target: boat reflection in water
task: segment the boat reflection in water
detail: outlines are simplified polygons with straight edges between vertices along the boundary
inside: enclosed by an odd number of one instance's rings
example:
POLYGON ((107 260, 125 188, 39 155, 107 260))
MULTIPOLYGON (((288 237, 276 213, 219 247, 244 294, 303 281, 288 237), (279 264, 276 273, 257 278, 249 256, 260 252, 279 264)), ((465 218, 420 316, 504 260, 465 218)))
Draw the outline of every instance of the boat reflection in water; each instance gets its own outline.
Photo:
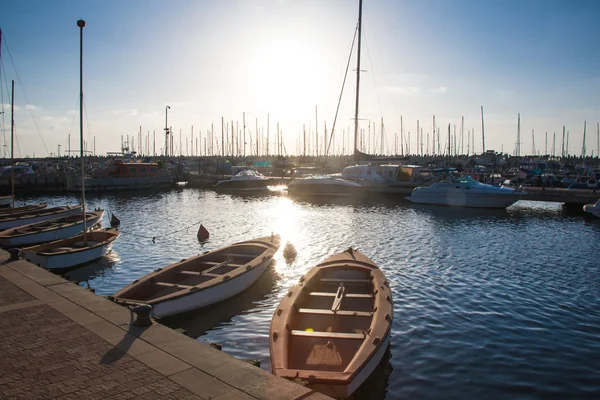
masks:
POLYGON ((87 282, 90 287, 89 281, 91 281, 98 277, 102 277, 106 275, 107 270, 111 269, 115 264, 121 261, 120 255, 113 250, 112 250, 103 257, 92 262, 91 263, 65 270, 60 271, 61 275, 66 279, 76 282, 87 282))
POLYGON ((218 329, 219 326, 230 323, 235 316, 261 311, 257 304, 268 296, 277 292, 276 282, 280 279, 274 267, 275 261, 272 261, 268 268, 255 283, 246 290, 235 296, 208 307, 175 316, 165 317, 160 320, 162 324, 166 325, 173 329, 182 329, 186 331, 186 335, 195 338, 202 336, 212 329, 218 329))

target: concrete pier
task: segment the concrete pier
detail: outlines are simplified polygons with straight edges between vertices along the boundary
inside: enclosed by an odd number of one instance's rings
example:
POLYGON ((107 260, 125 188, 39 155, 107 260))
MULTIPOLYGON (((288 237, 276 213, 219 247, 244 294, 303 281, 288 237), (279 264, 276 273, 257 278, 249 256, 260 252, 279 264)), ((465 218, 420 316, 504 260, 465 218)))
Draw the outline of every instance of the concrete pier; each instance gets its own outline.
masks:
POLYGON ((109 399, 113 400, 122 399, 294 399, 318 400, 329 398, 304 387, 280 378, 157 323, 147 327, 137 327, 132 324, 134 316, 130 310, 107 299, 23 260, 9 261, 8 252, 0 251, 0 399, 109 399))

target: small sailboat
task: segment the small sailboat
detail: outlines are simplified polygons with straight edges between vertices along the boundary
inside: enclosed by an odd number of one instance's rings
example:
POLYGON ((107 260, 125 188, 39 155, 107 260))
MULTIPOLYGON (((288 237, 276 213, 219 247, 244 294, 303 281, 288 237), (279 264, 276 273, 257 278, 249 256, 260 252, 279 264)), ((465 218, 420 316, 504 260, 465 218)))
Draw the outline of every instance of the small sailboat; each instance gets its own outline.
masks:
POLYGON ((272 235, 229 245, 179 262, 157 270, 132 283, 113 295, 117 302, 127 305, 148 304, 152 306, 152 315, 156 317, 165 317, 211 305, 236 295, 251 286, 264 272, 280 245, 280 235, 272 235))
POLYGON ((85 218, 80 214, 39 222, 5 230, 0 233, 0 246, 5 247, 18 247, 48 242, 67 238, 79 234, 88 227, 93 227, 101 223, 104 214, 104 210, 97 210, 85 214, 85 218))
POLYGON ((20 252, 23 258, 34 264, 47 269, 64 269, 87 263, 102 257, 109 253, 115 240, 119 237, 120 233, 117 229, 107 229, 87 232, 85 240, 82 234, 74 236, 68 238, 21 249, 20 252))
POLYGON ((297 285, 290 289, 277 308, 272 319, 270 330, 270 347, 272 371, 275 375, 289 379, 300 379, 308 382, 311 388, 334 397, 348 397, 366 380, 383 358, 390 341, 393 312, 392 295, 384 274, 372 260, 355 250, 349 249, 321 262, 300 279, 297 285))
MULTIPOLYGON (((109 229, 87 232, 88 220, 91 227, 101 222, 104 210, 97 210, 92 213, 85 213, 85 169, 83 163, 83 122, 80 108, 81 167, 82 175, 82 215, 78 217, 82 221, 80 231, 73 232, 64 239, 22 249, 20 254, 27 260, 42 267, 49 269, 64 269, 87 263, 102 257, 110 251, 114 242, 119 237, 120 233, 117 229, 109 229), (83 218, 84 215, 95 215, 92 219, 83 218)), ((82 31, 85 21, 79 20, 78 25, 82 31)), ((112 220, 117 217, 112 213, 111 224, 115 225, 112 220)), ((60 233, 60 228, 54 231, 60 233)), ((79 96, 83 96, 82 91, 79 96)))

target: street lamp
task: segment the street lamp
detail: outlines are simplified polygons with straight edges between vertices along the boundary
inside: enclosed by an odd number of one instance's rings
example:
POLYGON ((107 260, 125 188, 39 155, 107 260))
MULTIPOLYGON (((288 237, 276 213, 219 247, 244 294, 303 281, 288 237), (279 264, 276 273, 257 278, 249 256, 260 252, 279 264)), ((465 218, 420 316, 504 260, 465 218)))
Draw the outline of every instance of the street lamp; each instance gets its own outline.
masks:
POLYGON ((169 137, 168 118, 168 109, 172 108, 168 105, 167 105, 165 109, 165 131, 166 135, 165 146, 165 156, 169 157, 168 156, 169 148, 169 137))

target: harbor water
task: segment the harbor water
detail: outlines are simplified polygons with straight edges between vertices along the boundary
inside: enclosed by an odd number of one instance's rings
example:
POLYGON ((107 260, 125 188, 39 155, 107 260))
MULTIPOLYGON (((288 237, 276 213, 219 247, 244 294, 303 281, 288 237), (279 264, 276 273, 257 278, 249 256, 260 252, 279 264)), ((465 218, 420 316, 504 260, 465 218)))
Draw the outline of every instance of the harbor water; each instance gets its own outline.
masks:
MULTIPOLYGON (((235 242, 279 232, 283 243, 272 265, 254 286, 237 297, 206 309, 163 321, 172 328, 181 328, 199 341, 221 343, 223 351, 241 359, 260 359, 261 367, 270 370, 268 331, 273 312, 285 292, 318 261, 352 246, 374 260, 384 272, 393 291, 394 315, 391 346, 387 358, 355 397, 360 399, 517 398, 600 398, 600 219, 563 210, 559 204, 523 202, 501 211, 413 205, 403 200, 367 200, 360 202, 319 203, 293 200, 282 194, 258 197, 245 197, 187 188, 159 192, 88 196, 88 207, 100 207, 119 216, 122 234, 107 259, 65 273, 68 278, 95 289, 99 295, 109 295, 147 273, 181 259, 235 242), (211 232, 209 241, 201 245, 195 236, 201 222, 211 232), (297 251, 295 259, 285 260, 282 249, 289 241, 297 251)), ((59 196, 28 198, 28 202, 45 201, 52 205, 78 203, 78 197, 59 196)))

